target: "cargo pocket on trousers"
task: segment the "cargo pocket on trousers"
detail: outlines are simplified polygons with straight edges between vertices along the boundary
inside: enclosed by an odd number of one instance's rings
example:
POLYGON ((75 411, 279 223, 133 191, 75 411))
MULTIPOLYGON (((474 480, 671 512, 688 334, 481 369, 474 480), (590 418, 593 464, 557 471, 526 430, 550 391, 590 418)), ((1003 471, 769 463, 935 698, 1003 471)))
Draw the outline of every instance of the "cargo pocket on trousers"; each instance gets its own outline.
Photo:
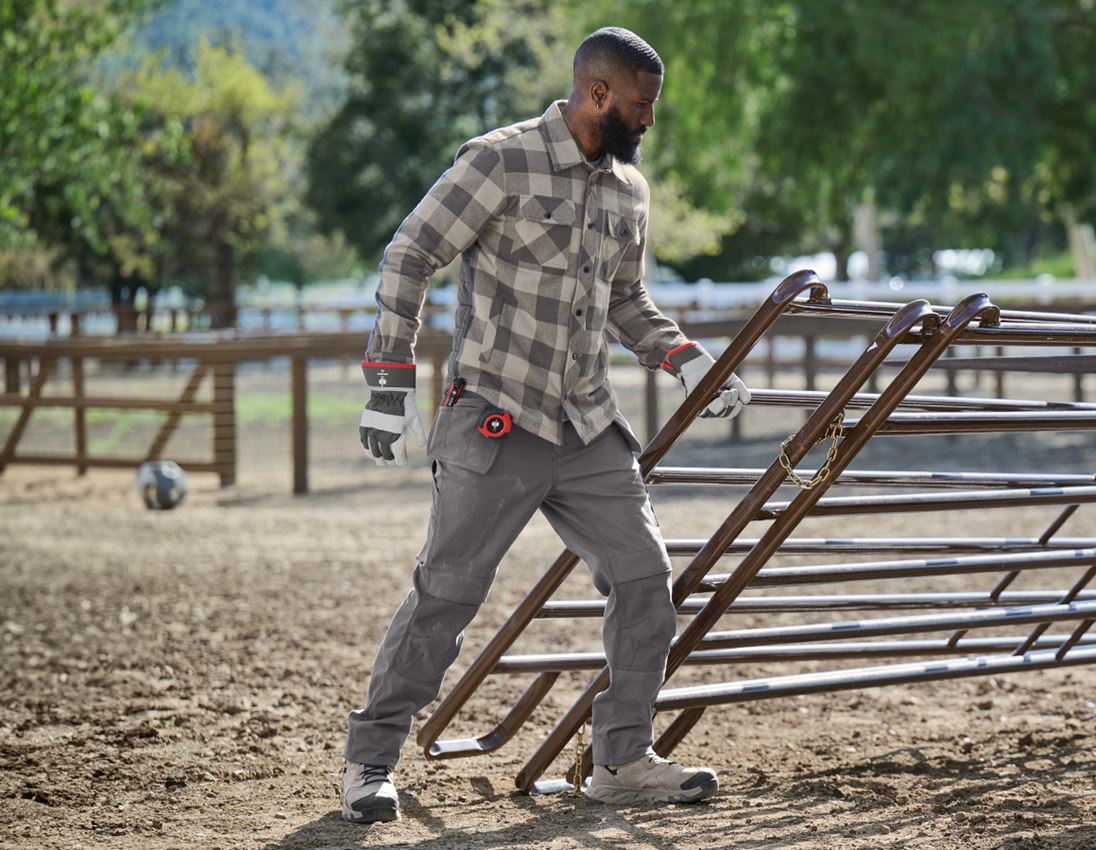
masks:
POLYGON ((449 407, 439 406, 427 445, 427 454, 432 460, 441 461, 484 476, 489 471, 494 462, 500 447, 500 440, 485 438, 477 430, 477 424, 487 402, 469 399, 469 403, 449 407))
POLYGON ((462 605, 478 606, 487 598, 498 564, 487 543, 507 505, 507 492, 490 474, 504 440, 484 437, 476 428, 487 402, 477 396, 467 395, 453 407, 440 407, 426 448, 434 463, 435 492, 432 522, 427 545, 420 554, 421 591, 428 595, 462 605))

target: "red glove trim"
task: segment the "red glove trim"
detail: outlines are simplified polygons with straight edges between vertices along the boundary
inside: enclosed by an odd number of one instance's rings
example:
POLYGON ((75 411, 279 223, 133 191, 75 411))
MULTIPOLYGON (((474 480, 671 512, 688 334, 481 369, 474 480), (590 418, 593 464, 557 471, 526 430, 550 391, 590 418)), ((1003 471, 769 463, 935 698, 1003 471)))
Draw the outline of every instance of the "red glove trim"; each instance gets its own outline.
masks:
POLYGON ((677 353, 697 345, 697 342, 689 341, 668 351, 663 361, 660 365, 661 368, 674 374, 677 372, 670 360, 671 356, 677 353))

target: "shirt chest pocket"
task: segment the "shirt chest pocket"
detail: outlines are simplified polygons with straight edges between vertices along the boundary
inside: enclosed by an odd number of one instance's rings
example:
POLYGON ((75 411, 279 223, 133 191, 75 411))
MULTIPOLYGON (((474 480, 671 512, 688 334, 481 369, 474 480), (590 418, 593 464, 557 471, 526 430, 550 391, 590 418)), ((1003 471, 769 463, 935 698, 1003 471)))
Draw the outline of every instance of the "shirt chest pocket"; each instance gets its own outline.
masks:
POLYGON ((514 261, 559 271, 566 271, 569 264, 576 213, 574 201, 531 195, 521 195, 519 199, 514 225, 515 235, 512 254, 514 261))
POLYGON ((599 262, 599 276, 604 280, 611 282, 621 269, 622 262, 626 259, 636 266, 634 273, 638 277, 639 269, 639 260, 638 247, 640 243, 640 233, 638 220, 630 216, 607 209, 604 214, 605 218, 599 262))

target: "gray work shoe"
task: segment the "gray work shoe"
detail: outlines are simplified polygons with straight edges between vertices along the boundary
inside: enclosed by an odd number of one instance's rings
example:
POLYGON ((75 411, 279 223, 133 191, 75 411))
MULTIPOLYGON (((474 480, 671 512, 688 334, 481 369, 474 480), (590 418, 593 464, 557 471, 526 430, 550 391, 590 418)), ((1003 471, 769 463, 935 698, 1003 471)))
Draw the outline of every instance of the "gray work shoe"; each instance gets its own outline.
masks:
POLYGON ((613 766, 595 765, 591 781, 584 793, 587 798, 603 803, 620 805, 652 802, 673 803, 695 802, 712 794, 718 789, 718 781, 714 772, 707 768, 688 768, 660 757, 652 753, 625 765, 613 766))
POLYGON ((344 819, 358 823, 371 823, 381 821, 394 821, 399 819, 399 807, 396 789, 390 778, 391 769, 384 765, 365 765, 346 761, 342 775, 341 806, 344 819))

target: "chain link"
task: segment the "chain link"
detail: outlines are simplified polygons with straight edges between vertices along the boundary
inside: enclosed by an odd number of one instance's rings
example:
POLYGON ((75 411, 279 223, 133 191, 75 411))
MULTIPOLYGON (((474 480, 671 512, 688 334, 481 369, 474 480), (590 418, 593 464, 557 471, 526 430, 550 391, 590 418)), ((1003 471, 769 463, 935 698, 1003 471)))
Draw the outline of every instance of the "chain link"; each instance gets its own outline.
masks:
POLYGON ((572 796, 577 797, 581 796, 583 782, 584 778, 583 773, 583 758, 585 749, 584 740, 584 735, 585 721, 580 726, 577 733, 573 772, 573 781, 572 796))
POLYGON ((844 411, 840 411, 836 415, 823 434, 815 441, 814 445, 820 444, 827 440, 831 440, 824 462, 810 480, 801 476, 795 471, 786 451, 787 447, 795 435, 790 436, 782 442, 780 446, 779 461, 790 479, 803 490, 810 490, 823 482, 828 475, 836 458, 839 444, 844 436, 844 411))

